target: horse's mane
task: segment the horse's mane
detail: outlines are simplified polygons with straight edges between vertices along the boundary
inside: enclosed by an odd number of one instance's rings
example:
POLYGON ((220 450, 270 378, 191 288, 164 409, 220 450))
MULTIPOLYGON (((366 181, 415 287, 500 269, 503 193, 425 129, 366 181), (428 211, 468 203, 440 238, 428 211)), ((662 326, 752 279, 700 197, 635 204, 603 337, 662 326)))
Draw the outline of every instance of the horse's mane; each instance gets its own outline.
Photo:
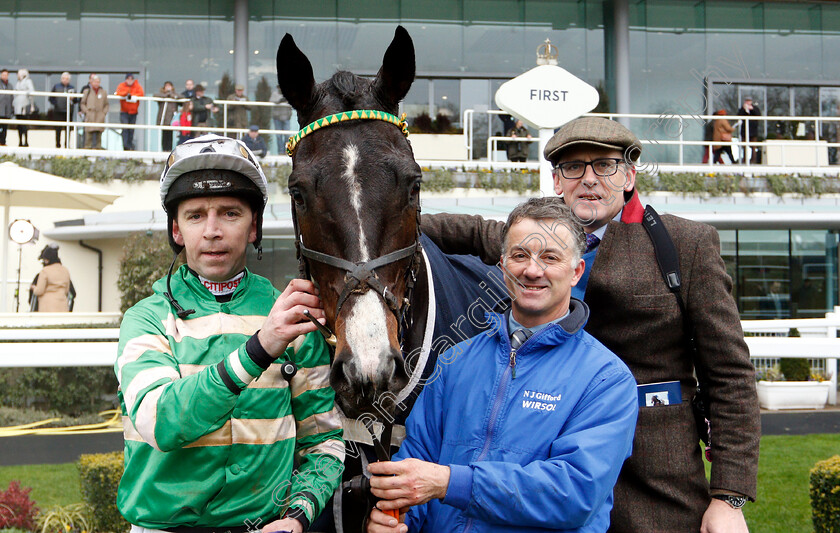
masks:
POLYGON ((318 88, 319 97, 317 100, 323 103, 339 104, 344 110, 354 109, 377 108, 394 114, 395 110, 388 109, 372 89, 373 79, 360 77, 348 71, 338 71, 329 79, 320 84, 318 88))

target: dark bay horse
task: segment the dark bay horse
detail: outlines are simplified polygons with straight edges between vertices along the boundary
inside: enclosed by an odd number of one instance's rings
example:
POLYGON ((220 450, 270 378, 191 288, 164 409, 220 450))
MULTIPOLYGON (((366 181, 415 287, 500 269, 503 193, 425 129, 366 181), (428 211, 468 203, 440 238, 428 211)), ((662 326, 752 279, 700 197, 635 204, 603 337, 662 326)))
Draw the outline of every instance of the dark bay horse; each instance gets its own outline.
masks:
MULTIPOLYGON (((468 256, 446 256, 419 232, 422 171, 414 159, 404 122, 397 118, 398 106, 411 87, 415 73, 414 46, 407 32, 399 26, 384 56, 382 67, 374 79, 365 79, 348 72, 338 72, 322 84, 315 84, 311 63, 286 33, 277 52, 278 83, 287 101, 297 112, 301 130, 287 146, 294 165, 288 181, 302 276, 313 279, 320 291, 329 327, 336 335, 335 355, 330 376, 339 406, 347 418, 375 418, 391 422, 404 420, 425 380, 435 378, 436 356, 448 348, 478 333, 485 327, 484 312, 495 306, 505 293, 499 272, 468 256)), ((355 521, 342 530, 359 531, 360 522, 355 521)), ((348 473, 359 471, 348 463, 348 473)))

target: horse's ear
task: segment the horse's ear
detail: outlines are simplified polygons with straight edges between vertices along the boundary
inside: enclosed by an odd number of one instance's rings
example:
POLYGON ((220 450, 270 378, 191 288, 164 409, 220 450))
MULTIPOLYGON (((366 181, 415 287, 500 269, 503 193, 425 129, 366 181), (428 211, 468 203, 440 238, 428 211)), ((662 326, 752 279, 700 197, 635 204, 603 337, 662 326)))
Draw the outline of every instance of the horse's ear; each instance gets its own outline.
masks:
POLYGON ((383 63, 374 82, 374 93, 379 100, 388 107, 395 108, 408 92, 413 82, 415 75, 415 54, 412 40, 408 33, 402 26, 398 26, 395 31, 395 35, 384 56, 383 63))
POLYGON ((305 107, 312 100, 315 83, 312 66, 305 54, 297 47, 291 35, 286 33, 278 48, 276 59, 277 76, 280 89, 286 99, 293 108, 299 111, 305 107))

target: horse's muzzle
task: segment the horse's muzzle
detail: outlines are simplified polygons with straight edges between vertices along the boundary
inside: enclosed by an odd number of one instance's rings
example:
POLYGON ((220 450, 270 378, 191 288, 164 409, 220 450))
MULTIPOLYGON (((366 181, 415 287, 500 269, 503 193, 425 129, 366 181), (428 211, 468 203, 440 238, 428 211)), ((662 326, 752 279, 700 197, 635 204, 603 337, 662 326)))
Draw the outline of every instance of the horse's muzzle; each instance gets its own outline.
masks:
POLYGON ((346 416, 353 419, 364 413, 371 413, 380 416, 395 409, 393 399, 408 384, 408 377, 405 371, 402 355, 398 350, 391 349, 372 357, 360 358, 346 348, 337 354, 331 368, 330 379, 331 385, 336 392, 336 399, 346 416))

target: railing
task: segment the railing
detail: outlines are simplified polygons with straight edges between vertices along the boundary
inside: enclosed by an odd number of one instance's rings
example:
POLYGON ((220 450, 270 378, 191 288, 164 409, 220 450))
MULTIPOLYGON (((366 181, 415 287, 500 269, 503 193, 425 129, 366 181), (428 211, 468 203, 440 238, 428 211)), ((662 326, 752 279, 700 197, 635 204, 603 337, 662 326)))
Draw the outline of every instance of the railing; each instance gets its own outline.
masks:
MULTIPOLYGON (((153 105, 166 103, 181 104, 191 100, 187 98, 168 99, 151 96, 134 97, 146 104, 147 124, 125 124, 117 122, 94 123, 82 121, 71 121, 71 105, 66 105, 65 120, 0 119, 0 124, 11 126, 23 125, 43 127, 64 127, 68 140, 71 134, 77 137, 80 128, 88 126, 120 131, 125 128, 145 131, 149 134, 154 131, 169 131, 212 132, 227 136, 234 134, 247 134, 249 128, 236 128, 228 127, 228 110, 230 106, 243 106, 247 108, 262 107, 290 107, 288 103, 278 104, 269 102, 249 101, 214 100, 213 104, 220 109, 222 117, 222 126, 218 127, 207 126, 197 127, 173 126, 169 124, 153 124, 157 111, 153 105)), ((59 93, 43 91, 32 91, 0 90, 0 94, 18 95, 23 94, 35 97, 55 97, 67 100, 79 100, 83 93, 59 93)), ((290 136, 296 134, 298 130, 278 130, 268 128, 259 130, 261 134, 290 136)), ((107 100, 119 102, 126 97, 106 93, 107 100)), ((146 147, 152 144, 151 136, 146 135, 146 147)), ((119 111, 111 108, 108 113, 119 111)))
MULTIPOLYGON (((744 164, 726 165, 738 170, 756 172, 777 172, 779 168, 797 172, 800 168, 829 170, 830 161, 826 161, 828 148, 840 149, 840 142, 830 142, 820 137, 822 126, 826 124, 836 124, 840 133, 840 117, 786 116, 766 116, 706 115, 589 113, 583 116, 596 116, 613 119, 648 120, 649 128, 634 129, 642 144, 648 146, 678 146, 676 161, 651 161, 649 151, 643 155, 642 162, 645 167, 672 165, 701 167, 697 170, 706 171, 715 164, 711 153, 707 163, 699 164, 686 163, 684 147, 698 146, 710 151, 716 147, 727 146, 749 155, 752 150, 778 150, 781 161, 776 165, 753 164, 748 157, 743 159, 744 164), (813 126, 814 140, 806 140, 787 138, 752 142, 748 139, 725 141, 687 140, 685 134, 687 125, 700 123, 704 126, 718 119, 737 121, 736 132, 742 123, 747 132, 753 122, 795 122, 813 126), (793 161, 793 153, 813 149, 813 164, 801 165, 793 161)), ((478 111, 468 108, 462 117, 464 143, 467 149, 468 159, 474 159, 475 139, 478 134, 475 125, 477 115, 486 115, 488 147, 486 162, 492 164, 491 140, 508 140, 508 137, 493 136, 492 117, 508 113, 497 110, 478 111)), ((835 141, 840 141, 839 133, 835 141)))
POLYGON ((743 320, 742 327, 746 335, 745 339, 750 349, 751 358, 758 370, 765 370, 777 364, 779 358, 803 358, 811 360, 812 368, 824 371, 830 378, 832 385, 829 392, 829 403, 837 405, 837 382, 838 366, 837 361, 840 356, 840 341, 837 337, 837 332, 840 327, 840 307, 835 307, 834 311, 826 314, 825 318, 813 319, 743 320), (801 337, 787 337, 793 327, 799 331, 801 337))
MULTIPOLYGON (((40 325, 49 324, 50 314, 30 314, 28 320, 24 317, 23 327, 14 329, 0 329, 0 368, 39 367, 111 366, 116 361, 119 327, 64 329, 32 328, 33 321, 40 325)), ((742 324, 752 359, 758 368, 773 367, 780 357, 805 358, 812 360, 812 365, 823 370, 830 376, 831 385, 828 402, 837 405, 837 360, 840 356, 840 341, 837 337, 837 331, 840 326, 840 306, 821 319, 762 320, 744 320, 742 324), (791 328, 797 328, 802 337, 775 336, 787 335, 791 328), (754 336, 750 335, 774 335, 770 336, 754 336)), ((102 314, 103 320, 113 319, 113 314, 102 314)))

